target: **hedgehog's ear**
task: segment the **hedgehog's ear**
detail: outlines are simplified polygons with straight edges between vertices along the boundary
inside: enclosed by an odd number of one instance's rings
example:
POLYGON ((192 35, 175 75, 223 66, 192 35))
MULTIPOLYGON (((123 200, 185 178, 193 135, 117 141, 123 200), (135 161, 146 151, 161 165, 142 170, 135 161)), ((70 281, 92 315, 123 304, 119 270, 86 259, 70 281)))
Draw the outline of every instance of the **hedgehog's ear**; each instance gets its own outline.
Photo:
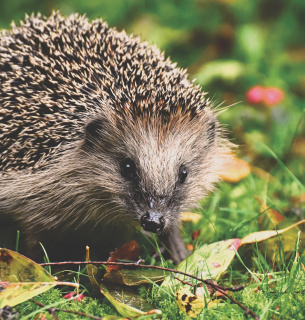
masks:
POLYGON ((103 123, 102 119, 98 118, 94 118, 87 122, 87 123, 85 126, 85 144, 88 146, 92 147, 96 145, 102 133, 103 123))

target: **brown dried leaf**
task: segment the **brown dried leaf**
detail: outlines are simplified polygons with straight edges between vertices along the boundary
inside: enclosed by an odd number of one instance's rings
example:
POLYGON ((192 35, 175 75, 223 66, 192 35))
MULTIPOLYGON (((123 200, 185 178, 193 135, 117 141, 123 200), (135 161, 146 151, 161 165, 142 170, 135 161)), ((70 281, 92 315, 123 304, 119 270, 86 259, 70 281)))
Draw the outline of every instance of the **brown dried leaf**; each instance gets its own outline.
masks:
POLYGON ((285 219, 285 217, 277 211, 275 209, 271 208, 263 203, 261 199, 256 196, 253 197, 259 202, 260 206, 260 214, 261 214, 258 218, 258 223, 260 227, 261 230, 272 229, 285 219))
POLYGON ((225 181, 233 183, 237 183, 238 182, 249 175, 251 171, 250 165, 245 161, 236 157, 233 154, 228 156, 228 160, 221 173, 220 172, 220 177, 225 181))
POLYGON ((192 240, 194 241, 198 238, 201 233, 201 232, 200 228, 199 230, 193 231, 192 234, 192 240))
MULTIPOLYGON (((114 262, 118 260, 128 260, 137 261, 139 258, 139 244, 134 240, 132 240, 121 247, 112 252, 107 262, 114 262)), ((122 268, 123 267, 112 265, 114 266, 108 266, 108 271, 113 270, 118 270, 122 268)))

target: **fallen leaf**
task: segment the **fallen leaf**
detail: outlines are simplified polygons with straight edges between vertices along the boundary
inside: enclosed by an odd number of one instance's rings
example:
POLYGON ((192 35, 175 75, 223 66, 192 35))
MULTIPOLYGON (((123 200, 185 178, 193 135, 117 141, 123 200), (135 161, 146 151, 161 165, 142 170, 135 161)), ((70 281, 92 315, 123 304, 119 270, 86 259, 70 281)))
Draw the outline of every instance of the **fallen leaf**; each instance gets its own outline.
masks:
POLYGON ((197 213, 189 212, 182 212, 180 216, 180 220, 183 222, 191 222, 195 223, 195 224, 199 222, 202 217, 203 216, 197 213))
MULTIPOLYGON (((107 262, 115 262, 118 260, 128 260, 137 261, 139 258, 139 244, 134 240, 132 240, 121 247, 112 252, 107 262)), ((122 268, 121 266, 111 265, 107 266, 108 270, 118 270, 122 268)))
POLYGON ((12 320, 16 319, 16 320, 20 318, 19 313, 20 312, 17 312, 9 306, 8 305, 1 308, 0 309, 0 319, 3 320, 7 319, 8 320, 12 320))
POLYGON ((249 175, 251 171, 250 165, 245 161, 236 157, 232 154, 233 155, 228 155, 228 159, 225 165, 220 174, 220 177, 225 181, 233 183, 236 183, 240 181, 249 175))
POLYGON ((121 315, 125 317, 132 318, 141 316, 158 314, 159 315, 163 313, 157 309, 153 309, 153 306, 149 304, 146 300, 139 296, 136 288, 124 286, 120 286, 106 285, 105 283, 101 283, 100 286, 101 293, 106 297, 121 315))
POLYGON ((51 288, 57 285, 70 285, 78 288, 78 283, 58 282, 56 278, 50 275, 45 269, 28 258, 16 252, 4 248, 0 248, 0 309, 7 305, 14 306, 50 289, 51 288))
POLYGON ((179 308, 182 311, 192 318, 197 318, 197 316, 202 310, 202 309, 206 307, 207 303, 210 299, 209 297, 203 296, 200 300, 196 295, 192 294, 189 288, 182 287, 177 290, 177 291, 175 295, 176 301, 179 308))
POLYGON ((258 167, 251 165, 251 172, 260 178, 261 178, 265 180, 270 181, 270 182, 275 180, 274 176, 273 176, 268 172, 258 167))
POLYGON ((305 220, 302 220, 284 229, 280 230, 271 230, 255 232, 248 235, 241 239, 240 247, 241 246, 247 244, 258 242, 269 239, 273 237, 281 234, 301 224, 305 223, 305 220))
MULTIPOLYGON (((299 238, 300 242, 298 248, 302 250, 304 246, 305 233, 300 230, 299 226, 295 226, 287 230, 282 234, 280 236, 280 240, 278 236, 273 237, 267 241, 260 244, 260 249, 267 254, 266 255, 268 261, 276 261, 281 262, 279 261, 283 258, 278 256, 279 246, 279 240, 281 243, 281 249, 285 254, 286 260, 288 260, 295 251, 298 234, 300 232, 299 238)), ((289 227, 294 223, 290 219, 286 219, 279 223, 276 228, 279 230, 284 229, 285 227, 289 227)))
MULTIPOLYGON (((184 260, 177 266, 177 270, 196 276, 202 279, 213 279, 217 280, 227 269, 235 256, 235 252, 233 248, 238 249, 241 239, 229 239, 231 240, 220 241, 215 243, 204 245, 195 251, 194 251, 192 255, 188 257, 184 260)), ((176 279, 172 279, 169 275, 162 284, 162 287, 167 287, 180 286, 181 282, 176 279)), ((192 281, 192 279, 181 275, 177 275, 178 279, 189 281, 192 281)))
POLYGON ((99 279, 99 281, 102 277, 101 273, 102 275, 101 269, 104 267, 98 267, 92 264, 88 264, 86 267, 88 276, 89 276, 89 280, 92 286, 96 291, 100 291, 100 286, 98 281, 96 280, 99 279))
MULTIPOLYGON (((112 276, 119 275, 118 278, 123 278, 124 285, 109 283, 101 281, 100 283, 96 280, 100 278, 100 270, 95 265, 89 264, 87 266, 87 272, 89 276, 89 279, 94 288, 99 288, 100 292, 106 297, 122 316, 135 319, 142 316, 154 315, 156 314, 160 315, 162 311, 153 308, 150 304, 141 297, 139 295, 135 286, 144 282, 149 283, 152 281, 145 279, 141 272, 144 270, 115 270, 107 271, 109 277, 112 276), (133 284, 134 286, 130 283, 126 285, 128 281, 132 281, 134 280, 138 282, 133 284), (129 280, 126 274, 123 276, 123 272, 129 273, 129 280), (134 273, 133 271, 139 271, 134 273)), ((155 271, 150 272, 148 269, 146 274, 149 278, 155 271)), ((90 261, 89 253, 88 252, 86 260, 90 261)))
POLYGON ((141 284, 147 284, 153 282, 158 282, 164 279, 165 272, 161 270, 155 269, 143 269, 139 269, 131 270, 127 269, 106 271, 108 272, 103 276, 103 281, 108 282, 119 284, 123 284, 129 286, 137 286, 141 284))
POLYGON ((199 236, 201 234, 201 230, 197 230, 193 232, 192 233, 192 240, 195 241, 199 236))
MULTIPOLYGON (((215 291, 211 286, 200 283, 196 288, 196 293, 192 293, 190 290, 190 287, 180 287, 177 291, 175 295, 176 301, 180 310, 184 312, 189 316, 193 318, 197 318, 197 317, 202 311, 202 309, 207 307, 210 308, 220 303, 218 301, 210 299, 215 291)), ((217 284, 214 280, 213 283, 217 284)))
POLYGON ((271 208, 263 203, 261 199, 260 199, 256 196, 253 197, 259 202, 260 206, 260 215, 258 218, 258 223, 261 230, 272 229, 276 226, 281 222, 285 220, 285 217, 277 211, 275 209, 271 208))

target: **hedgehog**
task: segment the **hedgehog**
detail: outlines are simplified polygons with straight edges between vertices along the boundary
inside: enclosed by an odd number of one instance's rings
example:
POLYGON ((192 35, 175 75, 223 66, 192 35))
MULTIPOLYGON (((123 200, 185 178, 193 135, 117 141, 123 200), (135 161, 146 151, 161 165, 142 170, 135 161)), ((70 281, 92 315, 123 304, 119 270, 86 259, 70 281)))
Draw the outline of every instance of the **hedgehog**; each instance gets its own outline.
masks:
POLYGON ((101 18, 91 22, 84 16, 75 13, 66 18, 58 12, 53 12, 49 18, 39 14, 28 16, 17 27, 13 22, 11 30, 1 31, 0 39, 0 217, 9 216, 20 225, 25 245, 25 251, 31 257, 37 257, 42 251, 39 243, 43 244, 51 259, 56 259, 62 252, 65 259, 71 254, 82 252, 84 244, 97 247, 100 252, 109 252, 140 229, 160 235, 169 250, 175 264, 185 258, 187 252, 180 233, 180 213, 193 207, 213 189, 230 148, 229 143, 217 118, 217 111, 204 91, 190 79, 187 71, 178 67, 157 48, 142 41, 137 37, 109 27, 101 18))

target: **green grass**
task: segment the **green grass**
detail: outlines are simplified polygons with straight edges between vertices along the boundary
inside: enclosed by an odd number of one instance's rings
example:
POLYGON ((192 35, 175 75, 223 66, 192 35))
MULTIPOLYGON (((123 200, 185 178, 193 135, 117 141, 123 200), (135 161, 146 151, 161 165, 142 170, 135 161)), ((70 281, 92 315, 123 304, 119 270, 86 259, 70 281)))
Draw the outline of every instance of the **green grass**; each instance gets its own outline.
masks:
MULTIPOLYGON (((110 314, 114 314, 118 315, 116 311, 106 299, 98 299, 86 298, 81 302, 70 300, 64 299, 62 298, 64 291, 57 289, 52 289, 34 298, 34 299, 45 305, 45 308, 41 308, 31 301, 23 303, 16 308, 20 313, 21 319, 34 319, 37 314, 44 313, 47 319, 55 319, 45 310, 52 307, 56 308, 68 309, 70 310, 83 312, 92 315, 100 317, 110 314)), ((67 313, 62 311, 56 313, 59 319, 78 319, 81 317, 79 315, 67 313)))

